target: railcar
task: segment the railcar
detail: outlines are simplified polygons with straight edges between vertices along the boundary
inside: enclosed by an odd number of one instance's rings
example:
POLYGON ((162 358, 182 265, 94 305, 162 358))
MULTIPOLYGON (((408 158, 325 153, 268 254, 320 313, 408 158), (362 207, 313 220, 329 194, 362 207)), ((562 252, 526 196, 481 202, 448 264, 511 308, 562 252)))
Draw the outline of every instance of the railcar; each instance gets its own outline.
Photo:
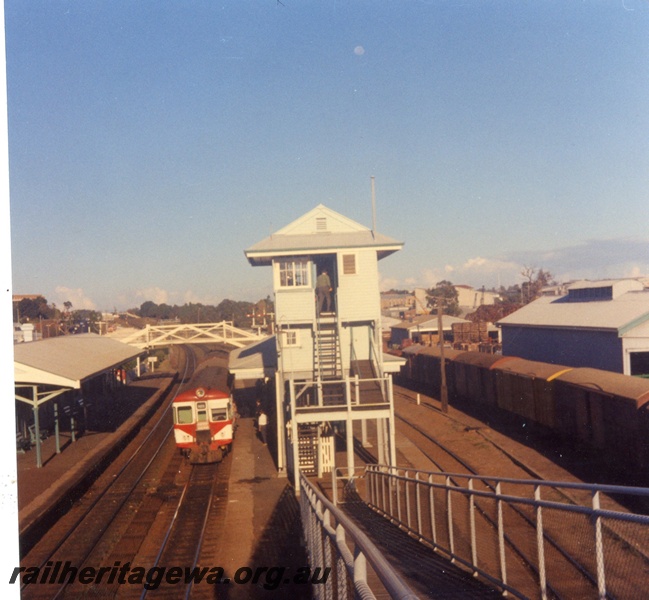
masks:
POLYGON ((173 409, 174 432, 176 444, 182 454, 186 456, 192 464, 219 462, 232 447, 236 424, 231 392, 227 370, 221 367, 206 367, 197 372, 190 382, 187 388, 174 399, 173 409))

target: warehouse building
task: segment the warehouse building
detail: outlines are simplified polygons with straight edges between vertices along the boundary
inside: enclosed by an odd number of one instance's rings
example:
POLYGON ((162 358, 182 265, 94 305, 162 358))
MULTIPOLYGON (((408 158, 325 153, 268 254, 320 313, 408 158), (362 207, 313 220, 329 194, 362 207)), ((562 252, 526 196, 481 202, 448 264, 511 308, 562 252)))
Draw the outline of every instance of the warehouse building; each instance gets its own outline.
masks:
POLYGON ((567 293, 560 296, 543 296, 496 323, 502 330, 503 355, 576 367, 589 367, 638 376, 649 376, 649 289, 645 289, 641 282, 634 279, 583 281, 568 286, 567 293))

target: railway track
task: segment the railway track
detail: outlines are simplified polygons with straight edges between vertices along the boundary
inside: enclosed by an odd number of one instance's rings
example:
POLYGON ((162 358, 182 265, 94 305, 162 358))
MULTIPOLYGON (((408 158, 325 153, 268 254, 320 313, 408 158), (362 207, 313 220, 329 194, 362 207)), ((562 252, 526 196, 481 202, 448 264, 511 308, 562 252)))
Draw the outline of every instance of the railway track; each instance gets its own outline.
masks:
MULTIPOLYGON (((136 531, 146 534, 164 504, 175 496, 174 479, 181 470, 182 460, 177 452, 172 434, 172 423, 169 407, 180 385, 176 385, 169 396, 135 438, 105 472, 99 476, 89 490, 23 555, 22 564, 37 567, 39 575, 37 584, 25 583, 24 575, 21 590, 22 598, 74 598, 86 596, 93 587, 82 583, 77 576, 84 567, 111 567, 124 564, 132 551, 136 531), (119 548, 111 553, 119 539, 119 548)), ((181 379, 187 378, 196 369, 199 358, 193 349, 186 347, 181 362, 181 379)), ((105 579, 111 578, 108 572, 105 579)))
MULTIPOLYGON (((199 564, 202 555, 209 560, 203 552, 205 544, 206 534, 211 519, 216 511, 215 503, 225 502, 225 495, 221 493, 223 483, 229 476, 231 458, 227 457, 223 462, 204 465, 194 465, 164 536, 160 544, 155 558, 151 563, 152 568, 168 569, 172 566, 180 567, 185 572, 200 571, 208 566, 199 564)), ((206 595, 205 585, 192 581, 179 581, 178 583, 162 585, 154 590, 144 589, 138 598, 142 599, 147 598, 187 598, 206 595)), ((207 585, 209 598, 214 596, 214 586, 207 585)))
MULTIPOLYGON (((400 388, 395 389, 395 415, 397 419, 397 431, 411 442, 431 462, 429 470, 466 475, 495 474, 492 468, 493 462, 499 462, 499 476, 514 479, 542 479, 533 469, 482 434, 478 428, 470 428, 446 415, 449 430, 456 429, 458 439, 470 437, 470 444, 483 444, 479 453, 489 457, 489 463, 476 468, 454 451, 430 433, 430 425, 425 419, 408 417, 403 403, 416 404, 416 394, 400 388)), ((597 597, 597 582, 594 575, 592 546, 583 538, 583 516, 571 516, 564 513, 560 516, 544 513, 544 533, 548 564, 552 564, 554 575, 548 589, 549 598, 582 598, 597 597)), ((507 543, 509 562, 515 561, 515 568, 508 568, 509 584, 517 590, 529 590, 529 595, 536 595, 539 573, 535 569, 536 545, 534 516, 531 508, 507 505, 502 516, 508 523, 507 543)), ((610 544, 617 544, 619 551, 606 557, 611 568, 618 562, 620 567, 609 571, 620 573, 620 577, 642 577, 649 569, 649 558, 641 552, 628 553, 629 539, 635 540, 634 533, 630 531, 621 536, 619 531, 604 530, 610 544)), ((497 527, 498 514, 493 505, 483 500, 476 500, 478 538, 488 538, 497 527)), ((574 491, 569 498, 563 490, 544 487, 543 496, 545 501, 590 503, 590 495, 586 492, 574 491)), ((497 572, 495 552, 483 551, 480 559, 489 563, 491 554, 493 564, 483 565, 497 572)), ((480 480, 486 491, 494 491, 494 485, 484 478, 480 480)), ((466 539, 470 535, 467 524, 463 532, 461 526, 457 533, 466 539)), ((505 487, 499 492, 519 494, 513 487, 509 490, 505 487)), ((457 441, 461 449, 468 442, 457 441)), ((471 455, 475 458, 477 450, 474 446, 471 455)), ((426 406, 431 410, 437 410, 431 406, 426 406)))

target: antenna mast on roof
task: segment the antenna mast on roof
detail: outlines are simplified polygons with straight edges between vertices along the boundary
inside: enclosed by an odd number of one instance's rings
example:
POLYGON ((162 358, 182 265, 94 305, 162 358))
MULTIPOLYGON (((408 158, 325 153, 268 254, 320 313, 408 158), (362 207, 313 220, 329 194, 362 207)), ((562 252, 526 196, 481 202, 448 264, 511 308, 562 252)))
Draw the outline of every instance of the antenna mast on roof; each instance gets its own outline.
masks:
POLYGON ((376 231, 376 210, 375 187, 375 177, 371 175, 371 185, 372 207, 372 230, 373 238, 376 231))

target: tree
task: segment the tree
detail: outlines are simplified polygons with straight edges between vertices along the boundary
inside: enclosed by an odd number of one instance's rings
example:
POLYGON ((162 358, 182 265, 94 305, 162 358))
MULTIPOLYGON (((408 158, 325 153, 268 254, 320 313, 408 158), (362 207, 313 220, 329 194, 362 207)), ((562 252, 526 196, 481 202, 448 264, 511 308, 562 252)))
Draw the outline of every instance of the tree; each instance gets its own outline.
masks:
POLYGON ((249 327, 251 323, 251 319, 248 315, 252 314, 254 306, 253 303, 249 302, 234 301, 227 299, 225 299, 216 307, 217 321, 232 321, 235 327, 249 327))
POLYGON ((99 328, 97 324, 101 320, 102 316, 100 312, 88 309, 80 309, 72 312, 70 316, 71 322, 70 327, 73 333, 81 333, 94 331, 98 331, 99 328))
POLYGON ((555 283, 552 275, 549 271, 545 271, 541 268, 537 269, 533 267, 525 266, 520 274, 527 280, 523 282, 521 293, 521 299, 524 304, 530 303, 541 295, 541 290, 546 287, 555 283))
POLYGON ((508 287, 501 286, 498 292, 500 297, 503 302, 507 302, 516 303, 522 306, 521 302, 522 296, 522 291, 520 285, 516 284, 508 287))
POLYGON ((437 306, 442 303, 444 314, 452 316, 458 316, 461 312, 459 308, 458 294, 456 289, 450 281, 442 280, 436 284, 435 288, 430 289, 426 291, 428 304, 432 309, 432 314, 437 314, 437 306))
POLYGON ((145 318, 147 317, 152 318, 158 318, 158 305, 152 301, 145 301, 140 307, 138 312, 140 317, 145 318))
POLYGON ((494 323, 521 308, 522 305, 518 302, 501 301, 491 305, 480 305, 474 312, 467 314, 465 318, 473 322, 483 322, 494 323))
POLYGON ((36 298, 23 298, 19 303, 15 304, 14 320, 17 322, 26 319, 30 320, 47 319, 53 318, 55 312, 54 308, 49 307, 46 298, 39 296, 36 298))

